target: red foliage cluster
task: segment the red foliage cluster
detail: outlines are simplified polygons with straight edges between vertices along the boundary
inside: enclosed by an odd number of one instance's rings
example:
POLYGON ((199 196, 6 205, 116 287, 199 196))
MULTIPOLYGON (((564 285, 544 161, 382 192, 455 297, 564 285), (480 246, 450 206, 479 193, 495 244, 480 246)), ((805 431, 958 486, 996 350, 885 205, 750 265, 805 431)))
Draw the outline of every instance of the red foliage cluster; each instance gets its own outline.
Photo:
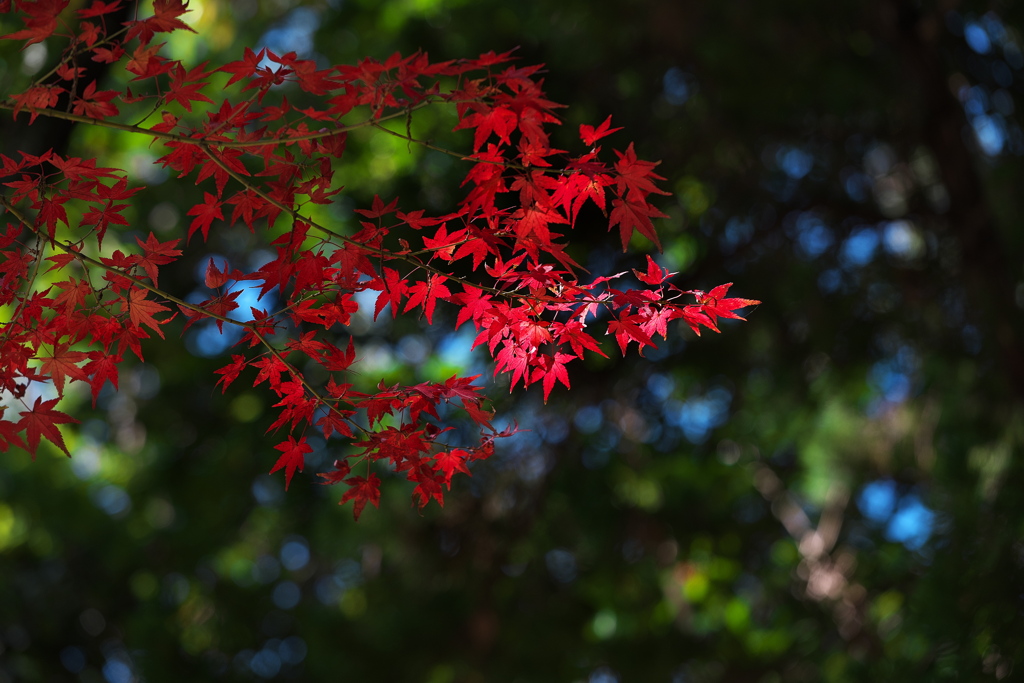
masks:
POLYGON ((495 373, 511 373, 511 386, 540 384, 546 401, 556 384, 571 386, 566 365, 589 352, 603 354, 592 327, 613 336, 624 353, 632 342, 642 351, 677 318, 697 332, 757 301, 726 297, 727 284, 706 292, 680 290, 649 256, 646 272, 633 271, 643 287, 613 285, 628 273, 580 280, 581 269, 566 252, 566 237, 587 201, 603 211, 625 250, 635 231, 658 244, 652 219, 663 215, 649 201, 659 191, 654 163, 638 159, 631 145, 607 162, 598 143, 616 130, 609 120, 578 131, 588 151, 575 157, 550 145, 548 127, 559 122, 536 77, 540 67, 516 67, 508 53, 434 64, 424 53, 320 69, 313 61, 263 50, 214 69, 204 63, 191 68, 161 54, 156 34, 190 29, 180 18, 189 10, 181 0, 154 0, 152 16, 115 26, 105 20, 124 0, 96 1, 78 14, 77 30, 56 33, 68 0, 12 0, 26 27, 2 38, 35 42, 59 36, 68 39, 59 64, 22 93, 8 94, 1 107, 30 117, 54 116, 144 135, 165 149, 157 163, 205 187, 203 202, 191 207, 187 243, 198 232, 204 241, 219 225, 243 223, 253 231, 287 227, 271 244, 276 257, 252 273, 208 263, 206 285, 215 292, 242 280, 279 295, 278 310, 252 308, 249 323, 232 319, 237 289, 191 304, 159 288, 159 270, 182 256, 181 239, 137 238, 137 250, 103 252, 103 237, 110 226, 128 226, 124 213, 139 187, 124 170, 52 153, 0 159, 1 205, 8 218, 0 238, 0 306, 11 312, 0 333, 0 451, 16 445, 35 455, 42 437, 68 453, 58 425, 75 420, 56 408, 70 382, 88 383, 94 400, 105 383, 118 384, 118 366, 128 352, 142 359, 141 340, 163 331, 178 309, 189 326, 202 318, 245 328, 240 352, 217 372, 225 390, 250 367, 277 399, 271 431, 288 430, 272 472, 284 468, 287 484, 310 451, 307 429, 351 440, 357 452, 336 464, 325 483, 345 483, 357 517, 368 502, 378 505, 380 479, 369 471, 370 463, 383 459, 417 485, 412 496, 420 506, 438 500, 456 472, 469 473, 468 463, 491 455, 495 440, 515 431, 496 431, 473 376, 411 386, 378 386, 376 393, 359 393, 345 378, 357 355, 351 338, 341 344, 361 291, 377 292, 374 314, 417 313, 432 323, 439 301, 458 307, 456 327, 471 322, 496 361, 495 373), (427 106, 454 106, 461 129, 473 130, 472 154, 455 155, 468 162, 465 197, 451 214, 431 217, 376 198, 352 235, 313 220, 310 206, 335 201, 334 168, 345 152, 346 132, 361 126, 427 145, 384 125, 427 106), (481 432, 476 446, 460 448, 445 444, 438 410, 444 403, 461 407, 481 432), (82 56, 128 71, 132 87, 118 91, 78 86, 82 56), (162 115, 149 126, 120 123, 118 107, 143 102, 162 115), (314 383, 298 367, 311 361, 323 367, 325 381, 314 383), (319 104, 305 108, 291 105, 287 93, 308 92, 319 104), (34 285, 43 267, 63 278, 44 289, 34 285), (51 385, 56 397, 45 400, 32 385, 51 385), (394 235, 411 229, 419 244, 394 235), (17 419, 3 412, 20 401, 17 419))

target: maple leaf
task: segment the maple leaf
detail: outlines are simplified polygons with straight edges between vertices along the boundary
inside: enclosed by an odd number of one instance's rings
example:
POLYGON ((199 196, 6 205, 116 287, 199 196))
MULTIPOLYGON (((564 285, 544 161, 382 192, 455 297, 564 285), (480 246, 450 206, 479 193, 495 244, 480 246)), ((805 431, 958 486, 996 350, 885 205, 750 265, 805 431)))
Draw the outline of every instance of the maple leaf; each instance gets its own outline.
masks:
POLYGON ((633 272, 641 282, 650 285, 659 285, 678 273, 671 273, 666 269, 660 268, 650 255, 646 255, 648 269, 644 273, 633 268, 633 272))
POLYGON ((118 91, 109 90, 105 91, 96 91, 97 84, 95 80, 85 88, 80 97, 75 98, 73 109, 73 113, 86 116, 90 118, 99 119, 117 115, 120 111, 110 101, 119 95, 118 91))
POLYGON ((352 499, 354 519, 358 520, 363 510, 368 502, 379 508, 380 494, 380 479, 374 474, 370 474, 368 478, 357 476, 350 477, 344 482, 351 488, 343 495, 339 504, 343 504, 352 499))
POLYGON ((640 327, 651 337, 655 334, 661 334, 663 338, 668 338, 667 323, 676 317, 675 311, 669 307, 663 307, 655 309, 646 308, 641 310, 641 314, 647 319, 640 327))
POLYGON ((481 408, 482 397, 480 393, 481 388, 471 383, 480 376, 462 377, 455 375, 446 381, 441 391, 442 395, 447 399, 458 397, 461 401, 466 412, 475 423, 488 429, 491 429, 490 420, 493 416, 493 412, 486 411, 481 408))
POLYGON ((473 152, 478 152, 483 144, 492 133, 498 136, 499 140, 506 144, 510 144, 510 134, 516 129, 518 118, 515 112, 505 106, 496 107, 481 107, 481 110, 464 118, 453 130, 458 130, 468 128, 475 128, 473 152))
POLYGON ((41 397, 37 397, 31 410, 20 412, 22 418, 18 423, 18 431, 24 430, 26 434, 27 449, 35 460, 40 438, 44 437, 55 445, 70 458, 70 454, 57 425, 67 423, 78 423, 79 421, 62 412, 53 409, 59 399, 52 399, 44 402, 41 397))
POLYGON ((397 209, 398 198, 397 197, 388 204, 385 205, 379 195, 375 195, 373 200, 371 209, 357 209, 356 212, 368 218, 379 218, 389 214, 394 213, 397 209))
POLYGON ((3 419, 4 411, 5 413, 7 408, 0 406, 0 452, 6 453, 11 445, 25 449, 25 445, 18 433, 21 429, 16 423, 3 419))
POLYGON ((602 212, 606 213, 605 187, 612 183, 611 176, 603 173, 588 173, 577 171, 560 179, 550 200, 552 204, 559 205, 566 214, 570 216, 571 222, 574 226, 580 210, 588 199, 594 202, 602 212))
POLYGON ((61 94, 68 91, 64 88, 54 85, 36 85, 21 93, 10 95, 10 98, 14 100, 14 119, 18 119, 16 114, 24 109, 30 110, 29 125, 33 123, 39 115, 38 110, 44 110, 57 105, 61 94))
POLYGON ((315 95, 326 95, 328 91, 336 87, 333 77, 333 69, 317 70, 315 61, 309 60, 297 60, 291 66, 299 86, 305 91, 315 95))
POLYGON ((383 271, 384 277, 375 280, 366 285, 368 289, 376 290, 381 292, 376 299, 374 314, 374 321, 387 305, 391 305, 393 317, 397 317, 399 311, 402 298, 408 292, 408 280, 402 279, 398 271, 384 266, 383 271))
MULTIPOLYGON (((104 32, 103 30, 91 22, 83 21, 80 25, 80 34, 79 38, 84 41, 87 46, 92 47, 100 39, 104 32)), ((82 68, 83 75, 86 70, 82 68)))
POLYGON ((89 211, 83 216, 79 224, 83 226, 88 225, 96 225, 97 245, 102 247, 102 241, 110 224, 129 226, 129 222, 119 213, 130 206, 127 204, 114 204, 108 199, 102 208, 94 207, 89 207, 89 211))
POLYGON ((714 322, 699 310, 699 306, 686 306, 678 313, 678 317, 682 319, 698 337, 701 336, 700 326, 702 325, 718 333, 719 331, 714 322))
POLYGON ((192 101, 214 103, 209 97, 199 91, 209 83, 207 82, 194 82, 205 76, 209 75, 205 70, 206 62, 186 72, 179 62, 170 71, 171 79, 170 88, 164 96, 164 102, 169 103, 175 101, 179 103, 188 111, 192 112, 192 101))
POLYGON ((222 395, 230 384, 234 382, 242 371, 248 364, 244 356, 237 354, 233 354, 231 363, 213 372, 222 376, 217 382, 217 384, 223 384, 222 389, 222 395))
POLYGON ((278 418, 268 427, 267 432, 276 430, 287 422, 291 421, 291 429, 295 429, 300 423, 309 424, 312 419, 314 412, 319 405, 319 400, 307 396, 305 388, 300 380, 283 382, 275 389, 281 397, 280 401, 272 406, 281 408, 281 412, 278 418))
POLYGON ((531 382, 541 380, 544 394, 543 399, 546 403, 557 379, 567 388, 571 388, 569 377, 564 365, 576 357, 569 354, 557 353, 553 356, 545 355, 541 356, 541 365, 536 367, 531 382))
POLYGON ((426 319, 428 324, 432 324, 432 319, 437 299, 445 299, 451 296, 451 291, 442 283, 448 279, 440 275, 434 274, 426 281, 422 281, 415 284, 409 289, 410 294, 404 312, 408 312, 413 309, 422 305, 426 319))
POLYGON ((520 209, 511 217, 515 222, 514 227, 515 233, 518 239, 517 248, 528 241, 543 247, 551 243, 551 235, 547 226, 552 223, 559 224, 566 224, 570 223, 558 211, 540 204, 535 204, 527 209, 520 209))
POLYGON ((629 315, 610 321, 608 325, 608 334, 614 335, 624 356, 625 356, 628 344, 632 341, 636 341, 639 345, 641 355, 644 346, 657 347, 649 336, 637 322, 644 322, 639 315, 629 315))
POLYGON ((422 508, 426 506, 431 499, 435 499, 442 508, 444 504, 443 490, 441 486, 442 478, 434 471, 420 464, 417 468, 411 469, 408 475, 408 480, 418 482, 413 492, 413 498, 418 507, 422 508))
POLYGON ((335 432, 343 437, 352 437, 353 433, 347 419, 351 416, 355 414, 355 411, 341 411, 336 409, 330 410, 315 424, 322 429, 324 439, 329 439, 335 432))
POLYGON ((580 136, 585 145, 592 146, 598 140, 608 135, 617 131, 622 130, 622 128, 610 128, 612 116, 610 114, 605 121, 596 128, 582 123, 579 128, 580 136))
POLYGON ((86 72, 86 68, 71 68, 66 63, 62 63, 57 68, 57 75, 63 80, 74 81, 85 76, 86 72))
POLYGON ((312 447, 308 445, 305 435, 297 441, 293 436, 289 436, 287 441, 282 442, 274 448, 283 452, 269 473, 271 474, 283 468, 285 469, 286 483, 286 491, 288 487, 296 469, 303 471, 305 454, 313 451, 312 447))
POLYGON ((400 211, 396 211, 396 217, 407 224, 414 229, 419 230, 425 227, 430 227, 444 222, 445 219, 424 217, 424 210, 416 210, 408 213, 400 211))
POLYGON ((80 18, 91 18, 115 12, 120 8, 122 4, 121 0, 117 0, 107 3, 102 0, 94 0, 89 8, 77 10, 76 12, 80 18))
POLYGON ((238 192, 226 201, 235 207, 232 211, 231 222, 235 223, 240 215, 245 225, 252 227, 254 215, 259 215, 259 213, 266 208, 268 202, 252 191, 247 189, 238 192))
POLYGON ((74 309, 84 306, 86 296, 92 293, 93 289, 86 279, 79 281, 72 277, 65 281, 58 282, 53 285, 64 291, 52 301, 51 307, 55 309, 62 309, 64 313, 68 313, 74 309))
POLYGON ((147 20, 154 31, 163 32, 168 32, 178 29, 182 29, 195 32, 193 29, 176 18, 190 11, 187 0, 183 4, 182 0, 153 0, 154 16, 147 20))
POLYGON ((88 377, 92 392, 92 404, 94 408, 99 393, 106 381, 110 381, 116 390, 118 386, 118 370, 117 365, 123 360, 121 355, 112 355, 99 351, 92 351, 87 354, 91 361, 82 368, 88 377))
POLYGON ((623 197, 638 202, 645 202, 647 195, 652 193, 666 195, 671 193, 660 189, 656 186, 655 181, 666 179, 654 173, 653 169, 661 162, 651 162, 638 159, 632 142, 624 154, 615 150, 619 159, 615 164, 615 169, 617 173, 618 194, 623 197))
POLYGON ((26 25, 26 29, 10 34, 0 36, 0 39, 22 40, 27 38, 26 46, 45 40, 53 34, 56 28, 58 16, 69 3, 69 0, 34 0, 36 1, 19 3, 19 9, 27 14, 23 19, 26 25))
POLYGON ((164 339, 164 335, 159 325, 166 324, 170 319, 159 321, 153 318, 153 314, 171 310, 167 307, 154 301, 147 300, 148 291, 138 287, 133 287, 130 292, 130 298, 126 304, 132 324, 140 328, 144 325, 156 331, 160 337, 164 339))
POLYGON ((650 218, 668 217, 649 204, 615 198, 609 224, 609 231, 618 225, 624 253, 627 249, 634 230, 638 231, 653 242, 661 250, 660 241, 650 218))
POLYGON ((339 483, 347 478, 351 470, 346 460, 338 459, 333 462, 334 470, 330 472, 320 473, 317 475, 327 480, 319 483, 325 485, 331 485, 339 483))
POLYGON ((55 344, 49 356, 40 356, 41 363, 40 368, 43 373, 50 375, 58 394, 62 397, 66 376, 76 380, 88 381, 88 375, 76 364, 88 358, 86 352, 70 351, 68 344, 55 344))
POLYGON ((205 273, 204 282, 207 288, 212 289, 219 288, 231 279, 229 274, 227 261, 223 270, 221 270, 217 267, 212 256, 209 260, 205 273))
MULTIPOLYGON (((51 261, 54 265, 49 268, 46 272, 59 271, 78 258, 75 253, 64 253, 62 254, 56 254, 46 257, 46 261, 51 261)), ((3 252, 6 254, 9 252, 3 252)))
POLYGON ((499 241, 492 235, 485 234, 477 228, 471 226, 469 230, 470 237, 455 251, 452 261, 456 261, 468 256, 472 256, 472 267, 474 271, 478 269, 486 257, 499 254, 498 247, 499 241))
POLYGON ((116 184, 110 187, 101 184, 94 187, 99 198, 125 199, 137 193, 141 188, 127 189, 127 178, 118 176, 118 169, 102 167, 98 169, 95 158, 83 160, 77 157, 62 158, 58 154, 49 155, 48 162, 61 172, 69 180, 96 179, 103 177, 118 179, 116 184))
POLYGON ((332 344, 325 343, 319 359, 322 365, 329 371, 342 371, 348 369, 355 360, 355 347, 350 336, 347 348, 343 351, 338 347, 332 344))
POLYGON ((98 47, 93 49, 93 60, 102 63, 112 64, 118 62, 124 55, 124 50, 118 45, 112 49, 103 47, 98 47))
POLYGON ((577 357, 582 358, 586 349, 593 351, 606 358, 607 356, 593 337, 584 331, 585 325, 581 320, 571 320, 565 323, 556 321, 552 323, 552 332, 560 344, 568 342, 577 357))
POLYGON ((460 245, 467 235, 468 229, 461 229, 448 234, 446 224, 442 224, 433 237, 428 237, 424 236, 423 241, 425 249, 433 252, 433 255, 445 261, 452 261, 455 248, 460 245))
POLYGON ((154 16, 141 21, 129 22, 129 30, 127 36, 127 40, 138 38, 142 44, 149 44, 155 32, 169 32, 180 29, 186 30, 195 33, 193 29, 177 18, 188 12, 188 3, 180 0, 154 0, 153 6, 154 16))
POLYGON ((699 292, 694 292, 702 312, 714 321, 720 318, 746 320, 732 311, 736 309, 760 304, 760 301, 740 298, 723 298, 733 283, 729 283, 716 287, 706 294, 699 292))
POLYGON ((158 266, 172 263, 182 252, 174 248, 180 240, 176 239, 161 243, 151 231, 144 243, 136 237, 137 244, 144 250, 144 254, 138 263, 144 270, 155 286, 158 286, 158 266))
POLYGON ((67 212, 62 205, 70 198, 66 196, 53 196, 53 197, 42 199, 38 204, 38 213, 36 219, 36 225, 46 224, 48 236, 52 241, 55 237, 56 225, 58 221, 62 222, 69 227, 67 212))
POLYGON ((253 383, 253 387, 257 386, 266 379, 271 387, 276 389, 281 383, 280 377, 284 372, 289 371, 287 367, 277 356, 269 355, 251 363, 254 367, 258 367, 259 371, 257 376, 253 383))
POLYGON ((216 70, 232 74, 225 87, 229 86, 238 81, 251 76, 255 74, 260 63, 264 58, 267 50, 263 49, 258 53, 254 53, 248 46, 244 50, 244 55, 242 60, 231 62, 220 67, 216 70))
POLYGON ((455 326, 456 331, 464 323, 471 320, 479 327, 480 323, 487 311, 491 309, 491 295, 476 287, 463 283, 463 293, 455 294, 448 298, 450 302, 459 306, 459 310, 455 326))
POLYGON ((208 192, 204 192, 204 202, 193 207, 186 214, 197 217, 191 222, 187 237, 189 240, 195 231, 201 228, 204 241, 208 238, 208 231, 214 219, 224 219, 221 209, 222 202, 214 195, 208 192))
POLYGON ((529 377, 527 373, 530 354, 516 344, 506 341, 495 357, 495 374, 502 372, 512 372, 509 390, 511 392, 522 378, 525 386, 529 377))

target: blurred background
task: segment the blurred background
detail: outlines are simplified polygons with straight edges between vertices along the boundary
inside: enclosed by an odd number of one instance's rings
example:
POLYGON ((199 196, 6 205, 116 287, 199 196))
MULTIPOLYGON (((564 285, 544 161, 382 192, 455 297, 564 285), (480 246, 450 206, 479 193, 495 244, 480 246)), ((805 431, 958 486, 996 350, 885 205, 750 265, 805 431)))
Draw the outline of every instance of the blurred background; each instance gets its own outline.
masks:
MULTIPOLYGON (((545 89, 568 107, 554 146, 577 150, 576 126, 606 118, 626 128, 604 144, 663 161, 662 262, 688 290, 734 281, 733 295, 765 301, 743 322, 697 339, 681 327, 655 352, 572 368, 573 391, 557 389, 544 407, 538 390, 507 396, 500 379, 490 383, 500 419, 527 428, 455 485, 444 509, 410 507, 408 482, 388 479, 380 510, 367 509, 358 525, 314 475, 346 452, 344 444, 320 441, 286 494, 268 437, 268 396, 238 383, 224 396, 213 384, 234 340, 198 325, 176 342, 144 346, 147 362, 123 369, 120 393, 106 387, 94 412, 82 396, 80 429, 66 437, 75 457, 12 451, 0 456, 0 681, 466 681, 709 682, 1010 680, 1024 672, 1024 249, 1022 243, 1024 8, 1019 3, 912 0, 763 1, 457 0, 192 0, 187 19, 200 35, 172 35, 166 53, 191 63, 239 59, 244 46, 294 52, 327 65, 424 49, 436 61, 516 48, 520 64, 546 63, 545 89)), ((180 236, 201 190, 149 163, 159 155, 147 142, 43 120, 20 130, 2 117, 2 151, 54 148, 130 170, 149 190, 136 195, 132 230, 106 237, 134 245, 134 235, 180 236)), ((376 194, 442 214, 460 199, 458 163, 385 136, 352 136, 340 174, 347 189, 331 216, 342 227, 376 194)), ((365 382, 437 380, 463 368, 491 375, 486 356, 468 352, 471 335, 452 333, 455 310, 439 307, 448 324, 355 319, 365 382)), ((202 300, 202 270, 211 254, 254 268, 267 259, 245 231, 223 230, 161 284, 202 300)), ((596 211, 576 225, 574 257, 594 273, 642 266, 642 254, 623 255, 596 211)), ((51 63, 45 42, 24 51, 2 44, 0 82, 7 93, 51 63)), ((455 120, 440 112, 417 122, 453 146, 470 147, 467 134, 446 137, 455 120)))

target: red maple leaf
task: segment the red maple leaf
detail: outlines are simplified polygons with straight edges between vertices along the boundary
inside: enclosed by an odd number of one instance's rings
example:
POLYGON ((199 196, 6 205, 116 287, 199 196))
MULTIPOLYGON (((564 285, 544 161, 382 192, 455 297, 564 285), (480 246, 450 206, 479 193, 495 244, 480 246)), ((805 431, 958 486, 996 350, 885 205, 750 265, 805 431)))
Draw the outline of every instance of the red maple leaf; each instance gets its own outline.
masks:
POLYGON ((127 306, 132 324, 140 328, 144 325, 156 331, 160 337, 164 339, 164 335, 159 325, 168 323, 170 319, 159 321, 153 318, 155 314, 171 310, 167 307, 154 301, 147 300, 148 291, 138 287, 133 287, 130 292, 130 299, 122 304, 127 306))
POLYGON ((88 377, 84 370, 76 365, 87 358, 87 353, 78 351, 70 351, 68 344, 57 344, 53 346, 50 356, 40 356, 41 363, 40 368, 43 373, 50 375, 58 394, 62 396, 66 377, 70 377, 74 380, 88 381, 88 377))
POLYGON ((243 60, 227 63, 216 70, 231 73, 232 75, 225 87, 229 86, 238 81, 250 77, 255 74, 260 63, 265 56, 267 50, 263 49, 258 53, 255 53, 247 46, 244 51, 243 60))
POLYGON ((433 237, 423 237, 424 248, 430 251, 437 257, 445 261, 452 261, 455 248, 461 244, 466 237, 468 229, 461 229, 451 233, 447 233, 447 224, 442 224, 433 237))
POLYGON ((633 272, 641 282, 650 285, 659 285, 678 273, 670 273, 668 269, 664 269, 657 265, 650 255, 647 255, 647 271, 643 272, 633 269, 633 272))
POLYGON ((99 393, 106 381, 110 380, 116 390, 118 386, 118 370, 117 365, 123 360, 121 355, 112 355, 99 351, 93 351, 88 354, 90 361, 83 368, 84 372, 90 377, 89 381, 92 392, 92 403, 94 408, 99 393))
POLYGON ((302 472, 304 465, 304 458, 306 453, 310 453, 313 449, 308 444, 305 436, 300 437, 298 441, 293 436, 289 436, 288 440, 277 445, 274 448, 283 452, 269 473, 271 474, 284 467, 286 479, 286 491, 288 487, 296 469, 302 472))
POLYGON ((370 474, 368 478, 357 476, 351 477, 344 482, 351 488, 343 496, 339 504, 343 504, 352 499, 354 505, 353 510, 355 519, 357 520, 368 502, 379 508, 380 492, 380 479, 374 474, 370 474))
POLYGON ((37 397, 31 410, 21 412, 22 419, 18 423, 18 431, 24 429, 26 433, 27 449, 35 460, 40 438, 44 437, 55 445, 70 458, 70 454, 57 425, 64 423, 78 423, 78 421, 64 413, 53 409, 59 399, 52 399, 44 402, 41 397, 37 397))
POLYGON ((654 227, 650 218, 665 217, 667 216, 648 203, 614 198, 609 225, 609 230, 619 225, 621 239, 624 253, 627 249, 634 230, 638 231, 653 242, 661 251, 661 245, 654 227))
POLYGON ((463 292, 449 297, 450 302, 459 306, 459 311, 455 326, 456 331, 464 323, 471 320, 479 327, 484 315, 492 306, 491 302, 492 296, 481 289, 464 283, 463 292))
POLYGON ((715 321, 718 317, 731 319, 746 320, 732 311, 736 309, 760 304, 760 301, 740 298, 723 298, 733 283, 729 283, 716 287, 706 294, 699 292, 694 292, 702 312, 715 321))
POLYGON ((14 33, 0 36, 0 40, 5 39, 17 40, 28 39, 26 46, 43 41, 54 33, 57 23, 57 17, 69 3, 69 0, 36 0, 32 2, 25 2, 19 3, 19 9, 29 15, 23 18, 26 28, 14 33))
POLYGON ((464 118, 453 130, 458 130, 468 128, 475 128, 473 152, 478 152, 483 144, 492 133, 496 134, 501 142, 510 144, 510 135, 516 128, 518 121, 517 115, 506 106, 488 107, 481 106, 479 111, 464 118))
POLYGON ((564 365, 576 357, 569 354, 557 353, 553 356, 543 354, 540 358, 541 364, 535 368, 531 383, 541 380, 544 394, 543 400, 546 403, 557 379, 567 388, 571 388, 569 377, 564 365))
POLYGON ((348 421, 348 417, 355 414, 355 411, 343 411, 335 409, 336 410, 330 410, 316 423, 322 430, 325 439, 329 439, 332 435, 336 433, 343 437, 352 437, 353 433, 348 421))
POLYGON ((641 160, 636 157, 633 143, 631 143, 624 154, 615 150, 619 158, 615 165, 615 169, 618 174, 617 179, 618 184, 617 193, 624 198, 640 202, 645 201, 648 194, 654 193, 666 195, 671 193, 660 189, 656 186, 655 181, 665 179, 652 171, 661 162, 652 162, 641 160))
POLYGON ((91 18, 114 12, 119 9, 122 3, 121 0, 117 0, 107 3, 100 0, 94 0, 89 8, 77 10, 76 12, 80 18, 91 18))
POLYGON ((563 324, 557 321, 552 323, 552 331, 559 344, 568 342, 576 356, 582 358, 585 349, 593 351, 606 358, 607 356, 593 337, 584 331, 585 325, 581 320, 570 320, 563 324))
POLYGON ((180 63, 176 64, 170 72, 171 78, 170 87, 163 100, 167 103, 174 101, 180 103, 187 111, 192 112, 192 101, 214 103, 211 99, 199 91, 209 83, 198 80, 209 74, 205 71, 206 61, 204 63, 186 72, 180 63))
POLYGON ((333 464, 335 469, 333 471, 324 473, 318 473, 318 475, 327 481, 319 482, 324 485, 330 485, 342 482, 349 474, 351 469, 346 460, 340 459, 336 459, 333 464))
POLYGON ((570 216, 573 226, 580 210, 588 198, 592 201, 601 209, 602 213, 606 212, 605 188, 612 183, 612 177, 604 173, 593 173, 577 171, 570 175, 560 178, 550 200, 552 204, 559 205, 566 214, 570 216))
POLYGON ((231 363, 213 372, 222 376, 217 382, 217 384, 223 384, 222 389, 223 394, 230 384, 234 382, 242 371, 248 364, 244 356, 237 354, 233 354, 231 363))
POLYGON ((127 41, 137 37, 142 44, 148 44, 152 38, 155 32, 169 32, 180 29, 195 32, 192 28, 177 18, 188 12, 188 3, 180 0, 154 0, 153 6, 154 16, 141 21, 129 22, 130 27, 127 36, 127 41))
POLYGON ((58 220, 68 226, 69 226, 67 213, 62 204, 68 201, 69 197, 61 195, 57 195, 41 200, 38 205, 38 213, 36 219, 36 225, 46 224, 47 232, 51 240, 54 239, 58 220))
POLYGON ((630 315, 608 322, 608 333, 614 335, 624 356, 628 345, 631 341, 635 341, 639 344, 641 356, 644 345, 657 348, 650 336, 642 329, 639 323, 644 322, 640 315, 630 315))
POLYGON ((73 113, 96 119, 101 119, 111 116, 115 116, 120 112, 110 101, 119 95, 118 91, 111 90, 101 91, 96 90, 97 84, 95 80, 83 90, 81 97, 74 98, 73 113))
POLYGON ((66 281, 56 282, 55 286, 64 291, 56 297, 50 305, 56 310, 61 310, 65 313, 70 313, 71 311, 84 305, 86 296, 92 293, 93 289, 86 279, 79 281, 72 277, 66 281))
POLYGON ((409 290, 410 294, 404 312, 408 312, 417 307, 422 306, 428 324, 432 324, 432 319, 437 299, 446 299, 451 297, 451 292, 443 283, 448 278, 435 274, 430 276, 429 280, 416 283, 409 290))
POLYGON ((25 445, 18 433, 21 429, 19 424, 3 419, 3 415, 6 410, 6 407, 0 407, 0 452, 6 453, 11 445, 25 449, 25 445))
POLYGON ((50 85, 33 86, 23 93, 9 95, 15 103, 13 114, 15 118, 22 109, 28 109, 30 113, 29 124, 33 123, 39 114, 38 110, 56 106, 60 99, 60 95, 67 91, 63 87, 50 85))
POLYGON ((413 493, 413 501, 421 508, 425 507, 431 499, 436 500, 440 506, 444 505, 443 489, 441 487, 442 477, 433 470, 424 465, 422 461, 418 461, 416 467, 410 468, 407 478, 417 483, 413 493))
POLYGON ((383 277, 368 284, 367 288, 381 292, 376 299, 374 315, 374 321, 387 305, 391 305, 393 317, 396 317, 399 311, 401 301, 408 291, 408 280, 401 278, 399 272, 391 268, 383 267, 383 277))
POLYGON ((219 288, 231 279, 229 272, 229 266, 226 260, 224 269, 220 270, 216 265, 214 260, 211 256, 207 266, 204 279, 204 283, 208 288, 213 289, 219 288))
POLYGON ((471 473, 466 464, 469 456, 468 452, 462 449, 454 449, 439 453, 435 459, 435 469, 443 474, 444 478, 444 482, 450 491, 451 479, 456 471, 471 475, 471 473))
POLYGON ((151 231, 145 242, 135 238, 139 245, 144 250, 144 254, 138 263, 145 271, 156 287, 158 283, 158 266, 172 263, 182 252, 174 248, 180 240, 176 239, 161 243, 151 231))
POLYGON ((612 116, 609 115, 607 119, 596 128, 582 123, 579 128, 580 136, 585 145, 592 146, 598 140, 608 135, 617 131, 622 130, 622 128, 610 128, 612 116))
POLYGON ((224 219, 221 209, 222 202, 214 195, 208 192, 204 192, 204 202, 193 207, 186 214, 197 217, 191 222, 187 237, 189 240, 195 231, 201 228, 204 241, 208 238, 208 231, 214 219, 224 219))

